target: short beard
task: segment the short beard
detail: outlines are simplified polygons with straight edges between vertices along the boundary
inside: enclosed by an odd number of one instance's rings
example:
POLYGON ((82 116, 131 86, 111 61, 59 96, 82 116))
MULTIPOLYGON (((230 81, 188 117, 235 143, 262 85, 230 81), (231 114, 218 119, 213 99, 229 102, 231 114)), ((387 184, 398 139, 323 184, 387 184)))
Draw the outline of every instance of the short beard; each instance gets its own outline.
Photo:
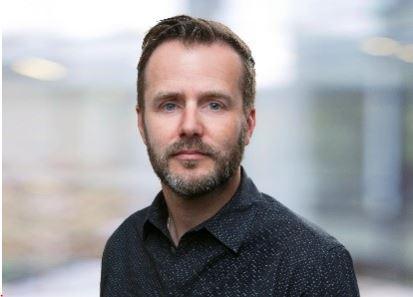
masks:
MULTIPOLYGON (((214 149, 210 146, 202 142, 199 137, 183 138, 166 149, 163 154, 157 156, 147 136, 148 134, 145 126, 145 135, 147 142, 147 150, 153 169, 163 184, 167 186, 180 197, 187 199, 193 199, 204 195, 210 193, 226 184, 238 169, 241 163, 243 156, 245 144, 245 138, 247 129, 245 123, 243 123, 236 144, 227 152, 222 153, 214 149), (172 156, 183 149, 189 149, 196 150, 206 155, 214 161, 214 167, 211 173, 195 179, 186 179, 178 174, 174 174, 169 168, 168 160, 172 156)), ((182 163, 185 168, 191 169, 196 167, 198 161, 192 160, 187 160, 182 163)))

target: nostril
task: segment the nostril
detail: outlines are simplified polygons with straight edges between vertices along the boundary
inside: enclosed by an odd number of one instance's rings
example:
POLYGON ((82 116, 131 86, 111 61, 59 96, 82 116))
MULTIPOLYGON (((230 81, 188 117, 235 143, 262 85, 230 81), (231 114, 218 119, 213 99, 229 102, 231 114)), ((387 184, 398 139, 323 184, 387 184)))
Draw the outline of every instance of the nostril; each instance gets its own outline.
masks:
POLYGON ((181 126, 181 135, 190 136, 190 137, 194 135, 201 135, 203 130, 202 125, 201 119, 199 115, 196 111, 197 110, 187 110, 183 115, 181 126))

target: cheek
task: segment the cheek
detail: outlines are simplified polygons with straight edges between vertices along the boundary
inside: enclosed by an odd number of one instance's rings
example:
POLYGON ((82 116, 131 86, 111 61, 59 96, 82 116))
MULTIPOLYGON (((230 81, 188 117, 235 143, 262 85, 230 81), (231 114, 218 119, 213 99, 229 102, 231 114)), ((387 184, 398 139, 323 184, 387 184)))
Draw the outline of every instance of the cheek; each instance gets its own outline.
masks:
POLYGON ((210 129, 209 129, 211 137, 215 139, 216 143, 218 140, 222 147, 227 147, 232 146, 238 141, 238 137, 244 123, 238 119, 240 118, 235 118, 225 121, 211 121, 210 129))
POLYGON ((163 143, 167 143, 169 142, 172 137, 173 139, 176 130, 174 125, 173 122, 169 121, 161 121, 152 119, 148 119, 145 123, 146 139, 150 141, 152 145, 162 146, 163 143))

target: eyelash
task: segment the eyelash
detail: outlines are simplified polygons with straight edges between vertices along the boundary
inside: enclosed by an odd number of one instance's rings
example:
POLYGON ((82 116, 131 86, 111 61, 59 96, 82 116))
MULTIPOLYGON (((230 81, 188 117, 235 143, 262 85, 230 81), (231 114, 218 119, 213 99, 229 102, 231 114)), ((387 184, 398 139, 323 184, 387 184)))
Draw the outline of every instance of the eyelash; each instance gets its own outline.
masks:
POLYGON ((216 111, 220 110, 224 108, 224 105, 222 103, 215 101, 211 101, 213 102, 209 102, 208 105, 210 107, 211 107, 211 109, 215 111, 216 110, 216 111), (212 108, 212 104, 213 105, 215 105, 219 108, 218 110, 216 109, 212 108))
POLYGON ((176 109, 177 105, 176 103, 170 102, 166 102, 160 106, 161 109, 168 112, 173 111, 168 109, 167 110, 167 106, 173 105, 173 109, 176 109))
MULTIPOLYGON (((210 101, 205 105, 213 111, 219 111, 225 108, 225 105, 222 103, 218 101, 210 101), (212 108, 212 105, 215 105, 216 108, 212 108)), ((174 111, 177 107, 179 107, 177 103, 171 102, 166 102, 162 104, 161 104, 159 108, 164 111, 166 112, 170 112, 174 111), (172 108, 173 109, 169 109, 168 106, 172 108)))

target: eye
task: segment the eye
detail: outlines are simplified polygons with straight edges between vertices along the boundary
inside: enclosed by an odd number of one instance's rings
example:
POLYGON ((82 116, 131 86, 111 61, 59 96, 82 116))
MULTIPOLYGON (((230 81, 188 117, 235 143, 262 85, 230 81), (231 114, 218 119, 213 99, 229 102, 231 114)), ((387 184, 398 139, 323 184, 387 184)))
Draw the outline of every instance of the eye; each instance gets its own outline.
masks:
POLYGON ((208 105, 211 110, 218 111, 222 109, 223 107, 221 103, 217 102, 210 102, 208 105))
POLYGON ((161 106, 162 111, 163 110, 169 112, 173 111, 177 108, 177 104, 171 102, 167 102, 165 103, 161 106))

